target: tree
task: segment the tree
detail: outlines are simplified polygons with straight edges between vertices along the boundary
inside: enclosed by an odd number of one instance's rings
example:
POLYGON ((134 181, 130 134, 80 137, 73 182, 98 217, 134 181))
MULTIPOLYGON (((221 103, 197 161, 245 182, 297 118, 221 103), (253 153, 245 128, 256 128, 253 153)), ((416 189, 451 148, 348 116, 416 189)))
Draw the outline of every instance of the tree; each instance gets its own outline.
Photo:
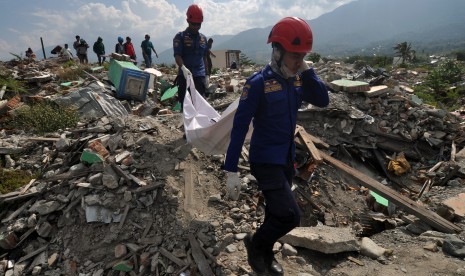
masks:
POLYGON ((255 65, 255 62, 254 62, 248 57, 243 53, 240 53, 239 60, 240 58, 240 64, 243 65, 255 65))
POLYGON ((319 62, 321 58, 321 55, 317 53, 313 52, 311 53, 309 53, 305 58, 305 60, 307 60, 311 61, 315 63, 319 62))
POLYGON ((415 61, 416 57, 416 53, 414 49, 413 51, 411 48, 411 43, 403 42, 402 43, 398 43, 395 47, 393 47, 396 51, 396 52, 402 59, 402 63, 400 64, 404 65, 405 63, 405 61, 415 61))

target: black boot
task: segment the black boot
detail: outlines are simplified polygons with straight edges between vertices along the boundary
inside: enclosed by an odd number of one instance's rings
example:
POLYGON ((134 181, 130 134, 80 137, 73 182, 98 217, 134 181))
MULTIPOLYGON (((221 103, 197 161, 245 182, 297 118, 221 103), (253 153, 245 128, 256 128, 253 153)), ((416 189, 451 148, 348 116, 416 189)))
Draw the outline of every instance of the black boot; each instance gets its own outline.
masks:
POLYGON ((274 255, 271 251, 271 255, 268 255, 265 260, 268 270, 271 276, 272 275, 284 275, 284 271, 283 268, 278 262, 274 256, 274 255))
POLYGON ((253 242, 253 238, 251 234, 249 234, 245 237, 244 242, 247 252, 247 259, 250 266, 253 270, 255 273, 260 274, 265 273, 267 269, 267 266, 265 262, 265 255, 262 250, 257 249, 256 245, 253 242))

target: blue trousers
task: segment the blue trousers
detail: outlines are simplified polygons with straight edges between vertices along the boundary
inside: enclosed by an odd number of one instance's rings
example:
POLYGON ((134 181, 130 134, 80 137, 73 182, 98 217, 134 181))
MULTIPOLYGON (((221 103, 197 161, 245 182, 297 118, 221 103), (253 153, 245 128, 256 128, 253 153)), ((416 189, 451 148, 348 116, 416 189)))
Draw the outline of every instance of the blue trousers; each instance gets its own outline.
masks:
POLYGON ((300 209, 294 196, 291 189, 292 183, 292 179, 294 175, 294 168, 292 163, 288 165, 264 164, 251 163, 251 173, 257 180, 259 189, 261 190, 265 199, 265 216, 263 224, 259 227, 253 237, 253 242, 259 249, 270 252, 275 242, 300 224, 300 209))
POLYGON ((151 55, 145 54, 147 55, 142 56, 144 57, 145 65, 146 68, 151 68, 152 64, 152 59, 151 55))

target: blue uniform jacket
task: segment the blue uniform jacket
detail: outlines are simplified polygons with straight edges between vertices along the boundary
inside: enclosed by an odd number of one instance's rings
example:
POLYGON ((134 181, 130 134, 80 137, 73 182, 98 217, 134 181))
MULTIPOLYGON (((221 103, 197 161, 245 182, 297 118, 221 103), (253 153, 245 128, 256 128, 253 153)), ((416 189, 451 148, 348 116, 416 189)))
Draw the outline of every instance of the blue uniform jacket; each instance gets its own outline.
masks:
MULTIPOLYGON (((191 33, 188 28, 185 31, 177 33, 173 40, 173 44, 174 56, 179 55, 182 57, 184 65, 189 69, 194 77, 205 76, 205 69, 204 58, 207 54, 208 49, 206 36, 200 33, 196 34, 191 33)), ((178 74, 182 74, 180 68, 178 74)))
POLYGON ((237 166, 243 143, 252 119, 254 129, 250 143, 249 158, 250 163, 268 163, 285 165, 294 160, 295 154, 294 133, 296 125, 296 117, 303 100, 319 107, 324 107, 328 105, 329 101, 328 93, 325 85, 314 72, 313 68, 305 71, 300 75, 287 81, 272 71, 268 64, 263 70, 249 78, 244 86, 238 108, 235 115, 231 135, 231 139, 223 168, 228 171, 237 172, 237 166))

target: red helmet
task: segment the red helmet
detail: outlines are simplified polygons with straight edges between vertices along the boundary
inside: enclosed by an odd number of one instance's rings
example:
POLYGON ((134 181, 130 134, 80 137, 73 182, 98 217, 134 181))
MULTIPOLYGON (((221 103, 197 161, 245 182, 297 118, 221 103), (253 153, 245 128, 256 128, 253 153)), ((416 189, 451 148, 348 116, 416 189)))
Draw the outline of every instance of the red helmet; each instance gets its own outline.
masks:
POLYGON ((201 8, 198 5, 194 4, 189 6, 186 13, 188 23, 189 22, 198 23, 202 23, 203 21, 203 12, 201 8))
POLYGON ((312 48, 313 38, 312 32, 310 27, 303 19, 296 17, 285 17, 279 21, 276 25, 274 25, 269 35, 267 43, 276 42, 280 44, 286 51, 291 52, 295 52, 306 53, 310 52, 312 48))

